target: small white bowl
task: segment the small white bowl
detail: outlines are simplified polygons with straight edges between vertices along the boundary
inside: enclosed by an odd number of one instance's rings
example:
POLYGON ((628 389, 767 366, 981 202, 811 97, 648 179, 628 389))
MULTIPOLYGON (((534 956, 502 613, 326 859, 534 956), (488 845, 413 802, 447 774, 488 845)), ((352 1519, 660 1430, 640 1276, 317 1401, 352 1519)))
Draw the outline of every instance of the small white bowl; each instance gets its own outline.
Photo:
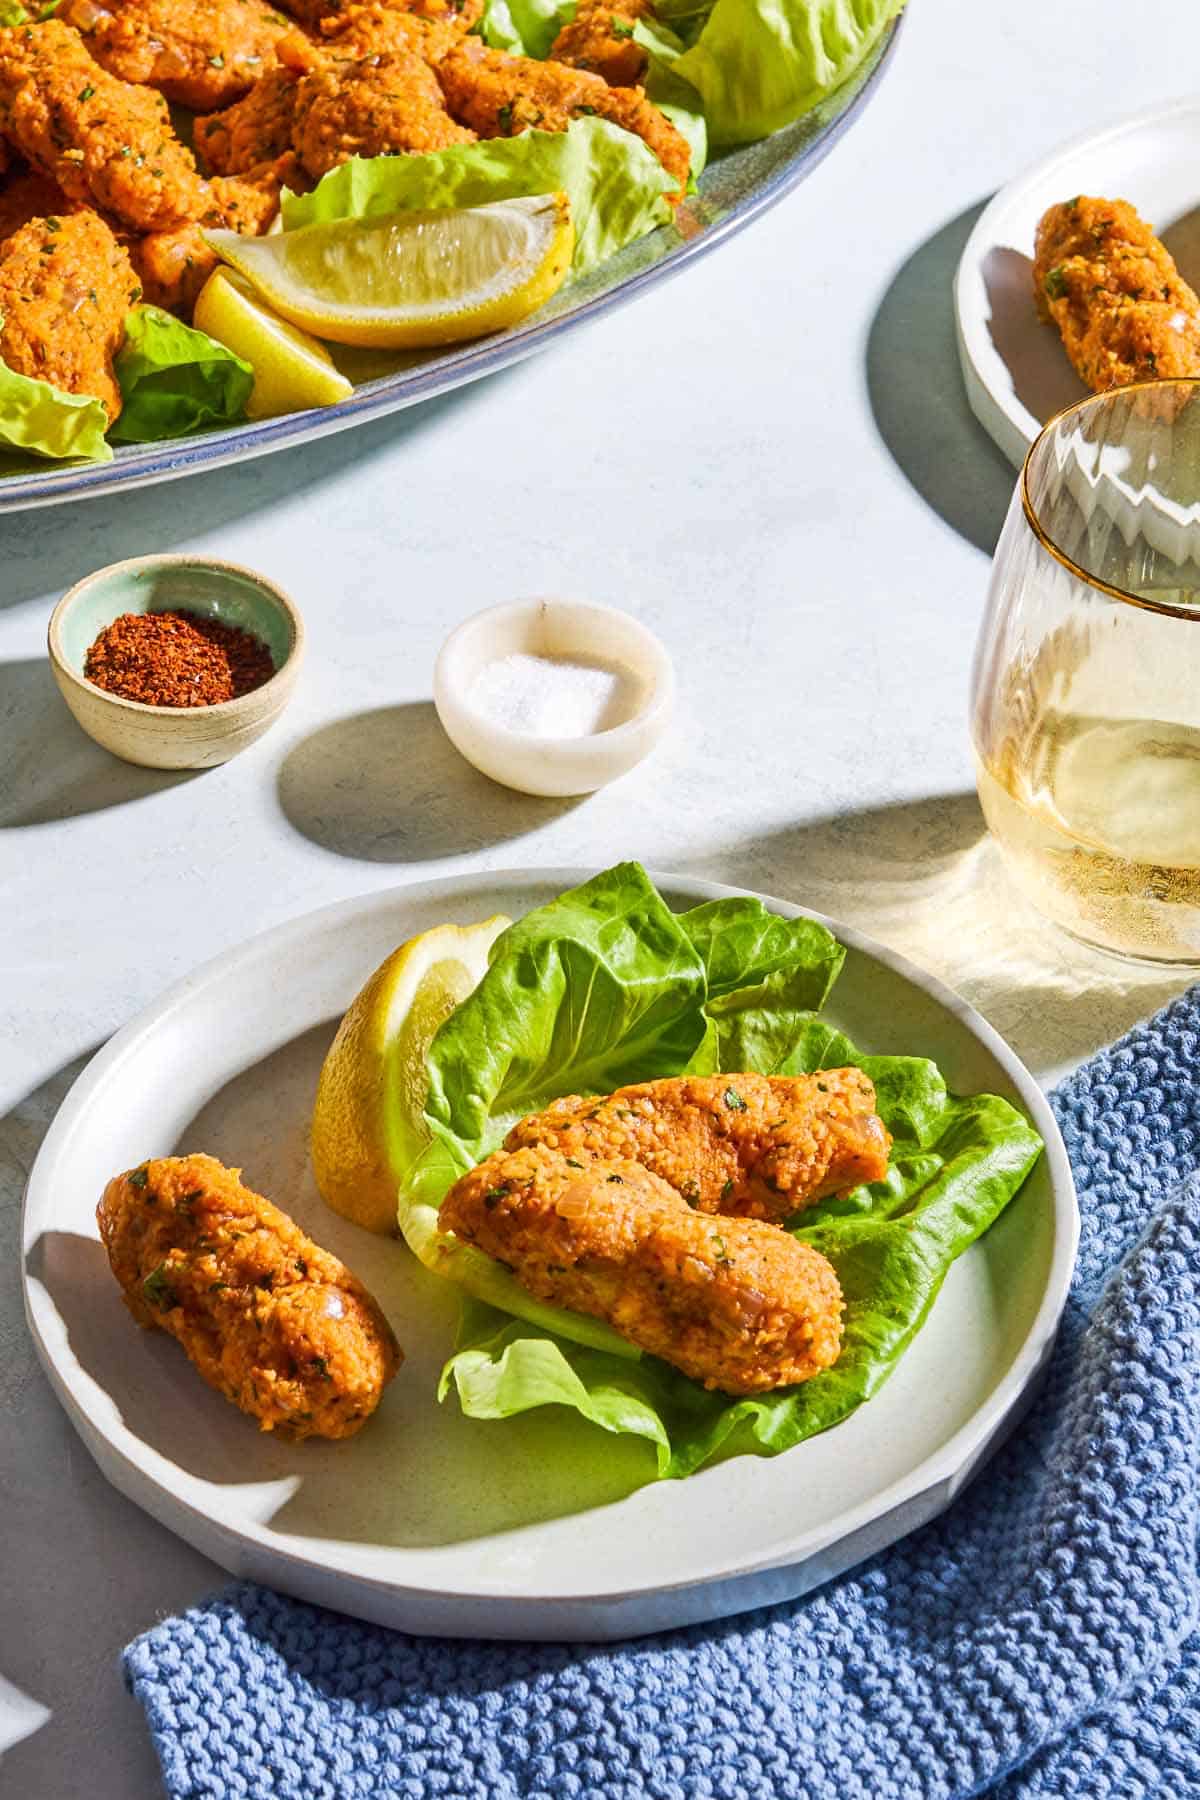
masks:
POLYGON ((434 698, 439 718, 453 744, 474 766, 495 781, 521 792, 551 798, 590 793, 628 772, 656 746, 667 724, 674 700, 674 669, 662 642, 628 613, 606 606, 545 597, 493 606, 469 618, 445 640, 434 670, 434 698), (541 736, 504 727, 471 700, 477 680, 488 664, 521 653, 540 657, 573 659, 607 668, 624 675, 630 691, 626 717, 616 725, 580 736, 541 736))

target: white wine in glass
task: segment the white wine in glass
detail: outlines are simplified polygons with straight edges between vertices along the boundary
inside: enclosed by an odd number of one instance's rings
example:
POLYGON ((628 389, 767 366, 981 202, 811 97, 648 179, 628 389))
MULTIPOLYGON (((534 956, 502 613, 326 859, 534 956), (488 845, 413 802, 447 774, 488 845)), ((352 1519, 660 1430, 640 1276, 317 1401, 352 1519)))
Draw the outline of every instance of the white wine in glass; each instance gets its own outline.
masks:
POLYGON ((1083 402, 1051 422, 1029 453, 1000 543, 973 675, 972 726, 980 798, 987 820, 1018 883, 1041 913, 1086 942, 1137 959, 1200 964, 1200 382, 1171 382, 1117 390, 1083 402))

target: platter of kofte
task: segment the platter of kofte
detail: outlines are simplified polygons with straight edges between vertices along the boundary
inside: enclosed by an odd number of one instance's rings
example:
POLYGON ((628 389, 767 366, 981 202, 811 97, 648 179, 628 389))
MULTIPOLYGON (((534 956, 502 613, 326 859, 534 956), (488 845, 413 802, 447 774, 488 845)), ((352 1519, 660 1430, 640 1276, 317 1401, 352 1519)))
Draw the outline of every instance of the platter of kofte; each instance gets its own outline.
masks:
POLYGON ((444 391, 519 359, 725 240, 809 174, 868 101, 890 57, 903 0, 868 0, 832 35, 821 30, 822 0, 687 0, 559 0, 537 8, 501 0, 243 0, 58 0, 47 8, 0 0, 0 508, 44 504, 178 475, 319 436, 444 391))

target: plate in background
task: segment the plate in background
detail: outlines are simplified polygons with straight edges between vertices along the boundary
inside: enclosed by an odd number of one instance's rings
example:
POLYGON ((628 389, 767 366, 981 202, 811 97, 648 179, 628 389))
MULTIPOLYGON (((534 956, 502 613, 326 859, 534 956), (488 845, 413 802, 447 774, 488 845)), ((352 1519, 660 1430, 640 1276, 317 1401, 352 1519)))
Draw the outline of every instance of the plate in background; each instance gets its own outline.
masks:
MULTIPOLYGON (((355 396, 335 406, 158 443, 115 447, 110 464, 28 465, 22 472, 0 477, 0 512, 41 506, 163 481, 312 440, 425 400, 515 363, 677 272, 751 222, 810 175, 862 111, 891 60, 901 22, 898 15, 854 75, 830 97, 794 124, 763 140, 720 155, 701 176, 697 191, 678 207, 675 220, 634 243, 558 295, 527 324, 463 346, 396 359, 403 366, 356 385, 355 396)), ((357 384, 359 363, 345 365, 357 384)))
MULTIPOLYGON (((470 1420, 434 1399, 438 1372, 453 1343, 460 1292, 422 1269, 400 1243, 366 1233, 323 1207, 312 1180, 306 1135, 318 1071, 341 1014, 370 972, 402 940, 437 923, 527 912, 585 877, 579 870, 484 874, 395 889, 321 909, 226 953, 169 992, 103 1048, 69 1092, 28 1177, 23 1225, 23 1279, 29 1325, 55 1392, 107 1478, 146 1511, 227 1569, 321 1604, 417 1633, 580 1641, 619 1638, 714 1618, 800 1595, 942 1511, 1021 1414, 1050 1349, 1073 1266, 1079 1224, 1070 1170, 1058 1128, 1037 1083, 995 1032, 942 984, 857 933, 829 922, 849 952, 825 1015, 867 1051, 932 1055, 956 1091, 999 1091, 1030 1114, 1047 1150, 998 1223, 954 1264, 925 1325, 882 1391, 841 1425, 773 1459, 737 1456, 679 1482, 654 1482, 652 1448, 593 1428, 565 1409, 544 1408, 501 1423, 470 1420), (236 1166, 367 1281, 396 1328, 408 1360, 366 1430, 348 1444, 291 1444, 262 1433, 198 1377, 166 1334, 138 1332, 126 1311, 96 1231, 94 1209, 106 1179, 151 1154, 203 1149, 236 1166)), ((690 879, 658 877, 668 901, 682 908, 735 891, 690 879)), ((768 900, 785 917, 803 909, 768 900)))
POLYGON ((972 411, 1006 456, 1018 467, 1046 421, 1088 393, 1068 362, 1057 330, 1038 319, 1032 293, 1032 258, 1037 223, 1048 206, 1080 194, 1130 201, 1164 238, 1186 280, 1200 287, 1200 101, 1195 98, 1160 107, 1070 141, 999 192, 981 214, 964 248, 954 282, 955 314, 960 360, 972 411))

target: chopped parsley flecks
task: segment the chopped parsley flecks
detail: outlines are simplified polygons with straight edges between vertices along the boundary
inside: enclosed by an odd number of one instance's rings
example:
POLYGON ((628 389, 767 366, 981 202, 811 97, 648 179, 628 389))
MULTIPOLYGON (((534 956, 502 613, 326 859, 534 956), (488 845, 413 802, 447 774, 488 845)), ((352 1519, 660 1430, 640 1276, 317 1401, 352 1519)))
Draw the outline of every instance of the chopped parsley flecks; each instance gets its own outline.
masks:
POLYGON ((142 1281, 142 1292, 147 1301, 161 1310, 169 1310, 178 1305, 178 1298, 174 1289, 167 1278, 166 1270, 168 1265, 164 1262, 142 1281))

